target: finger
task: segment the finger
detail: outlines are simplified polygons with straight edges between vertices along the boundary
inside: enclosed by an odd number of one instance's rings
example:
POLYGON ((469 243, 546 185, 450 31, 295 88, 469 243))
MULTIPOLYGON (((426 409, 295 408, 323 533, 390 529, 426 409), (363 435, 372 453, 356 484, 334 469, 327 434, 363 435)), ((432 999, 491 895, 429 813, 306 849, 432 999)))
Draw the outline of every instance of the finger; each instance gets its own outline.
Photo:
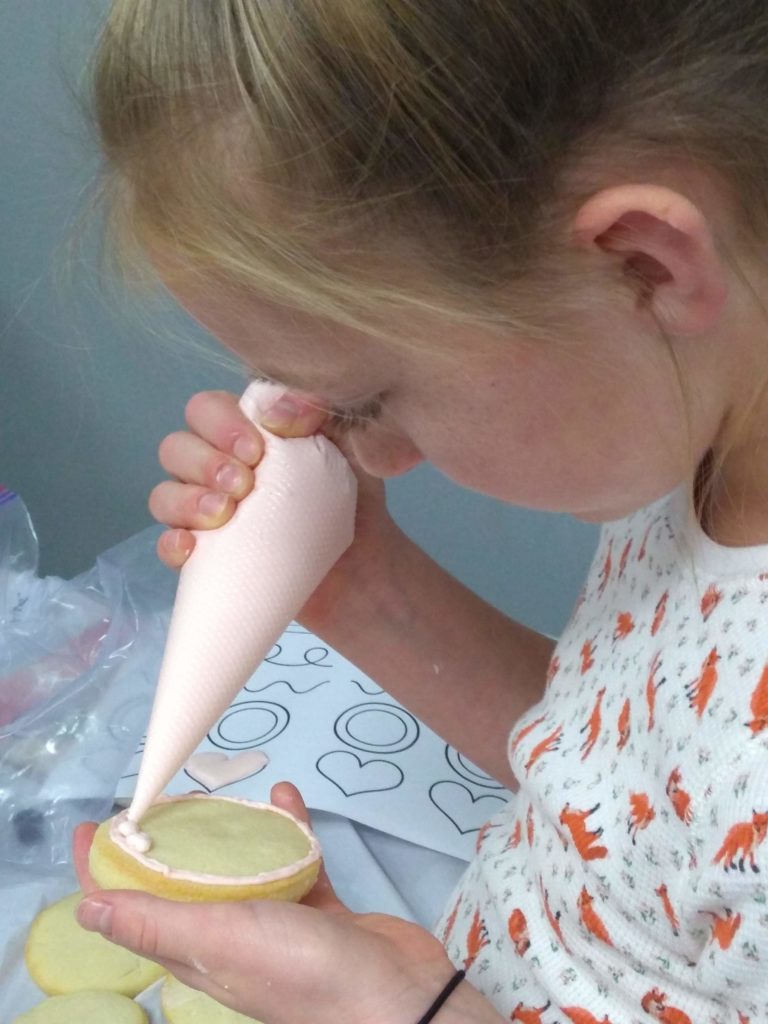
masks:
POLYGON ((98 888, 90 875, 89 866, 89 853, 98 824, 92 822, 86 822, 77 826, 73 834, 73 859, 76 872, 81 889, 86 894, 98 888))
POLYGON ((165 531, 158 539, 156 547, 158 556, 163 563, 172 569, 178 569, 185 563, 195 546, 195 536, 188 530, 179 529, 165 531))
POLYGON ((186 420, 192 430, 219 451, 231 454, 247 466, 255 466, 260 460, 264 450, 264 441, 256 428, 240 409, 236 395, 221 391, 208 391, 195 394, 187 404, 185 412, 186 420))
POLYGON ((180 431, 163 438, 158 450, 159 462, 168 473, 184 482, 203 485, 211 490, 226 493, 239 500, 246 496, 253 487, 254 475, 251 468, 233 457, 229 457, 195 434, 180 431))
POLYGON ((275 403, 264 411, 261 417, 261 425, 271 432, 285 438, 310 436, 318 431, 329 418, 329 414, 315 398, 284 392, 275 403))
MULTIPOLYGON (((298 789, 289 782, 280 782, 272 787, 271 794, 271 800, 274 805, 288 812, 311 828, 311 822, 309 812, 298 789)), ((323 864, 316 882, 309 894, 302 899, 303 904, 329 912, 339 912, 347 910, 346 906, 341 902, 337 896, 323 864)))
POLYGON ((236 506, 235 501, 226 495, 208 490, 202 486, 171 481, 163 481, 154 488, 149 497, 149 509, 154 518, 160 522, 173 527, 191 529, 212 529, 220 526, 231 518, 236 506))

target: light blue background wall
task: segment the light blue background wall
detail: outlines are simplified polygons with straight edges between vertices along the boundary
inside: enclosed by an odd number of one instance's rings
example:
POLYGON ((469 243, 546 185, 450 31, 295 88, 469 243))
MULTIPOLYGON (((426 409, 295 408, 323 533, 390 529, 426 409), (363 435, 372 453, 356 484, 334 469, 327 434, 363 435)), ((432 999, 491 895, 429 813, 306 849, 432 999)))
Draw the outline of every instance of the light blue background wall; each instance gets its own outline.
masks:
MULTIPOLYGON (((39 531, 43 572, 69 576, 88 566, 100 551, 149 524, 145 496, 162 475, 154 457, 159 439, 181 425, 185 400, 197 390, 214 387, 240 388, 240 377, 226 367, 198 329, 178 310, 148 308, 129 298, 117 303, 97 277, 93 224, 77 257, 67 253, 73 220, 98 165, 94 141, 73 94, 107 0, 0 0, 0 481, 23 494, 39 531), (72 281, 57 280, 68 266, 72 281)), ((556 633, 562 627, 592 554, 596 530, 571 520, 513 509, 456 488, 427 466, 390 485, 390 504, 397 519, 435 558, 490 601, 535 627, 556 633)))

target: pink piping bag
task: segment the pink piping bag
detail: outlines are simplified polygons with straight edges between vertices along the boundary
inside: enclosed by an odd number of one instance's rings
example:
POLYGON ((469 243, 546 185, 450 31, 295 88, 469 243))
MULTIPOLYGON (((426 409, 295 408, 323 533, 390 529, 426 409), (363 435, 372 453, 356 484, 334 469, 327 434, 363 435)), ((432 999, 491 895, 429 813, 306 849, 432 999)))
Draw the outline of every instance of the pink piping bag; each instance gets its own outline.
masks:
MULTIPOLYGON (((353 541, 357 483, 348 461, 331 441, 321 435, 283 440, 260 427, 266 445, 253 492, 241 501, 232 519, 218 530, 196 532, 196 547, 181 572, 141 765, 128 819, 136 825, 233 700, 317 586, 353 541)), ((277 398, 274 386, 257 383, 250 385, 240 400, 241 409, 258 426, 261 412, 277 398)))

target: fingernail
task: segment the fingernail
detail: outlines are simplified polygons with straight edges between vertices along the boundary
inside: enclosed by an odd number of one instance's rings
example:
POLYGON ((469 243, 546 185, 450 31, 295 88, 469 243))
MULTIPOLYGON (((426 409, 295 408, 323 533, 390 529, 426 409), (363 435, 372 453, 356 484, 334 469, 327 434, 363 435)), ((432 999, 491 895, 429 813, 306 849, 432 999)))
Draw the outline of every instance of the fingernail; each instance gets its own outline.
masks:
POLYGON ((239 468, 231 464, 226 464, 220 468, 216 475, 216 483, 222 491, 232 494, 238 493, 242 488, 244 482, 244 478, 243 474, 239 468))
POLYGON ((319 418, 317 410, 310 406, 295 399, 287 393, 279 398, 275 404, 268 408, 262 416, 261 423, 268 430, 285 434, 302 434, 315 427, 319 418))
POLYGON ((110 935, 113 913, 113 906, 91 899, 83 899, 77 909, 77 920, 82 927, 88 930, 97 931, 104 935, 110 935))
POLYGON ((198 507, 205 517, 213 519, 218 518, 224 510, 228 502, 227 496, 223 494, 209 492, 202 496, 198 503, 198 507))
POLYGON ((235 441, 233 448, 234 455, 243 462, 251 466, 260 460, 262 449, 258 441, 252 437, 244 436, 239 436, 235 441))

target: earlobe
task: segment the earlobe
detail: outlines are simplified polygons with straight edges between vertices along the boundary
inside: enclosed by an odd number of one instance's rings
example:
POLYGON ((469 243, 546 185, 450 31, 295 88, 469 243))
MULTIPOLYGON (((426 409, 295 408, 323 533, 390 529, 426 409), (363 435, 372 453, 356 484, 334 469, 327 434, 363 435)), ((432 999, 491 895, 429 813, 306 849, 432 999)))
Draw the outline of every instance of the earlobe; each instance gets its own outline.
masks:
POLYGON ((583 204, 573 221, 572 236, 575 247, 582 250, 598 250, 615 263, 619 261, 622 271, 636 289, 638 310, 649 311, 666 330, 675 335, 694 335, 704 332, 717 321, 727 298, 727 281, 724 266, 716 249, 709 223, 700 209, 684 196, 664 187, 652 185, 623 185, 598 192, 583 204))

